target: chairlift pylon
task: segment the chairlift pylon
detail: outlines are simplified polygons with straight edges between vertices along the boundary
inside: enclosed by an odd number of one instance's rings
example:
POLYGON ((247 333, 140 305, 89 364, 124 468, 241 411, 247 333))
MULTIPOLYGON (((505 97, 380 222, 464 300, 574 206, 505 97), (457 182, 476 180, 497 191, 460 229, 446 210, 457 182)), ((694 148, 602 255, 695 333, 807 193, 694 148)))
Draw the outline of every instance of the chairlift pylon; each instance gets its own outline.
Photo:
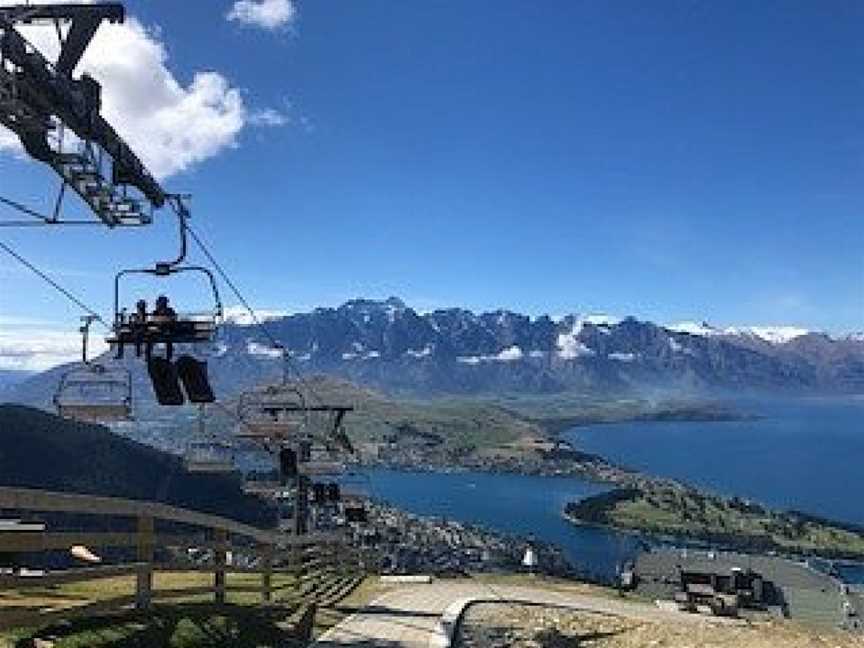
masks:
POLYGON ((130 371, 121 367, 112 367, 91 361, 88 357, 89 328, 98 317, 91 315, 82 316, 82 325, 79 329, 82 335, 82 357, 81 366, 66 372, 62 375, 53 399, 58 415, 62 417, 83 422, 102 423, 130 420, 132 416, 132 384, 130 371))

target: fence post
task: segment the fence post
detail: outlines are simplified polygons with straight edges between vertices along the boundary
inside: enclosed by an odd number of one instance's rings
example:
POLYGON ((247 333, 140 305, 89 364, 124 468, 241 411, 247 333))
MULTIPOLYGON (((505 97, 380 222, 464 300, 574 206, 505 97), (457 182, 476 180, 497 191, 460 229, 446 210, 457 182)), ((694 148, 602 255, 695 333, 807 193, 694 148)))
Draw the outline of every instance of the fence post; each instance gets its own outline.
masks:
POLYGON ((272 599, 272 573, 273 551, 273 545, 268 545, 263 546, 261 557, 261 566, 262 572, 261 595, 262 603, 270 603, 272 599))
POLYGON ((142 610, 149 608, 152 600, 154 546, 155 542, 154 533, 154 520, 152 516, 144 515, 139 515, 137 523, 137 561, 143 564, 139 568, 137 573, 135 601, 136 609, 142 610))
POLYGON ((226 570, 228 539, 228 534, 226 529, 215 529, 214 538, 216 545, 214 560, 214 595, 216 604, 224 604, 226 601, 226 570))

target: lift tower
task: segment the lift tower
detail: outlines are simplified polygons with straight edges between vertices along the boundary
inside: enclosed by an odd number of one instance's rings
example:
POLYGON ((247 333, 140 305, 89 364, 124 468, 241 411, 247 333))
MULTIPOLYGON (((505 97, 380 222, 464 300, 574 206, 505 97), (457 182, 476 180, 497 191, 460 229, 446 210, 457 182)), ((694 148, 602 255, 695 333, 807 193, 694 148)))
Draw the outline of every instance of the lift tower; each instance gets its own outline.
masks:
MULTIPOLYGON (((101 85, 88 74, 74 75, 77 65, 102 22, 121 23, 125 20, 124 7, 118 3, 98 4, 21 5, 0 8, 0 123, 18 136, 27 154, 51 167, 62 179, 59 203, 67 186, 76 193, 108 227, 145 225, 151 223, 153 209, 162 207, 168 198, 160 185, 128 145, 101 114, 101 85), (55 26, 60 43, 60 55, 53 63, 18 31, 21 25, 44 24, 55 26)), ((58 207, 55 211, 53 223, 61 224, 58 207)))

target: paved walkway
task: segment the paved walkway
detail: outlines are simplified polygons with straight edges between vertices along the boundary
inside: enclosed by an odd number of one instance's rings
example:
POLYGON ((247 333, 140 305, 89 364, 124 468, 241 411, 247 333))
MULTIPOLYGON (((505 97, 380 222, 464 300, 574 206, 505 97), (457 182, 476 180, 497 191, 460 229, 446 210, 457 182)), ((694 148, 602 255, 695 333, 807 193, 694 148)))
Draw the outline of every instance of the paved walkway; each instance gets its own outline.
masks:
POLYGON ((437 582, 429 585, 412 585, 383 595, 321 636, 314 645, 320 648, 332 648, 349 646, 353 648, 427 648, 440 644, 439 621, 447 606, 460 599, 494 600, 499 599, 523 601, 555 605, 652 621, 705 622, 707 617, 661 610, 653 605, 623 601, 587 595, 516 586, 488 586, 481 583, 437 582))

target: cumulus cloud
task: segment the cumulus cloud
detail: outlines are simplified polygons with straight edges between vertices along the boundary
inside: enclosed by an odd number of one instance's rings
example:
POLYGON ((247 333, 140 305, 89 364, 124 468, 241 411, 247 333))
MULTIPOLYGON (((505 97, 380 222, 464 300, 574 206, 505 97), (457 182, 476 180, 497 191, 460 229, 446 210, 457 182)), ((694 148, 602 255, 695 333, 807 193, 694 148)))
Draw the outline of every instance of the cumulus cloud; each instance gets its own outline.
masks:
MULTIPOLYGON (((245 306, 239 305, 229 305, 223 309, 223 315, 225 322, 241 326, 250 326, 256 323, 253 318, 245 306)), ((286 317, 290 314, 288 311, 275 309, 256 309, 256 313, 258 320, 262 322, 286 317)))
MULTIPOLYGON (((123 25, 101 25, 79 65, 79 71, 86 71, 102 84, 103 114, 139 155, 157 177, 164 178, 183 171, 236 145, 238 135, 247 124, 272 126, 287 124, 287 117, 272 109, 250 114, 240 91, 217 71, 199 71, 193 74, 190 82, 184 85, 168 68, 168 52, 157 31, 146 27, 133 17, 128 17, 123 25)), ((20 30, 52 61, 60 49, 52 26, 23 26, 20 30)), ((0 127, 0 149, 18 149, 17 138, 0 127)), ((11 3, 0 0, 0 5, 11 3)))
POLYGON ((294 22, 297 16, 297 8, 291 0, 238 0, 233 4, 226 17, 229 21, 238 22, 242 24, 270 30, 274 30, 286 27, 294 22))
MULTIPOLYGON (((0 322, 0 369, 11 370, 42 371, 57 365, 78 360, 81 354, 81 335, 74 331, 63 331, 6 325, 0 322)), ((95 356, 107 350, 107 346, 99 335, 92 335, 91 340, 91 354, 95 356)))

